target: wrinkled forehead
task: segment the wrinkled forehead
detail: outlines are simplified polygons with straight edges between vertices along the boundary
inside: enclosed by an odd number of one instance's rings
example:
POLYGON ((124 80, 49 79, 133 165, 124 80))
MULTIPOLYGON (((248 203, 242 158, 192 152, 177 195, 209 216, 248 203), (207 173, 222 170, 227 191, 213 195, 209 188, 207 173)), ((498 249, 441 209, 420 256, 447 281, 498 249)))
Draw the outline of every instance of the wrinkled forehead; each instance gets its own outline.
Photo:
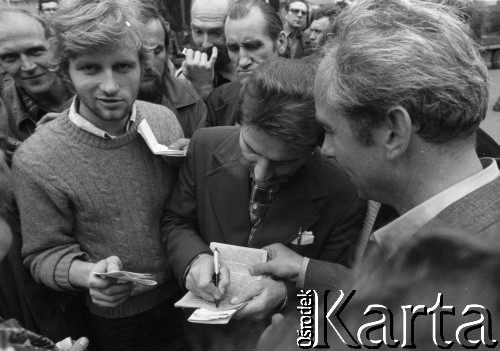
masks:
POLYGON ((209 28, 218 27, 220 28, 224 26, 224 22, 228 12, 228 4, 227 0, 217 0, 213 1, 209 0, 196 0, 192 7, 191 11, 192 25, 199 27, 205 27, 209 28))
POLYGON ((47 41, 44 27, 36 19, 20 13, 0 13, 0 40, 4 39, 7 35, 11 35, 14 32, 17 37, 25 36, 31 39, 32 38, 40 39, 46 41, 47 41))

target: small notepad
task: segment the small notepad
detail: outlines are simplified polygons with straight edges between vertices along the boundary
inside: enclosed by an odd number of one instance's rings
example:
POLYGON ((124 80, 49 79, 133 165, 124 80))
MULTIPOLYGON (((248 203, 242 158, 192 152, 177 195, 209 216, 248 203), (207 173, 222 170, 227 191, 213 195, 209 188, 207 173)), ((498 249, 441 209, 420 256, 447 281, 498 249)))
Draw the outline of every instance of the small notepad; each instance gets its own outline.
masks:
POLYGON ((166 146, 158 143, 158 142, 147 121, 148 120, 143 119, 140 123, 138 127, 138 131, 145 141, 152 152, 157 155, 177 157, 186 157, 186 150, 174 150, 170 149, 166 146))

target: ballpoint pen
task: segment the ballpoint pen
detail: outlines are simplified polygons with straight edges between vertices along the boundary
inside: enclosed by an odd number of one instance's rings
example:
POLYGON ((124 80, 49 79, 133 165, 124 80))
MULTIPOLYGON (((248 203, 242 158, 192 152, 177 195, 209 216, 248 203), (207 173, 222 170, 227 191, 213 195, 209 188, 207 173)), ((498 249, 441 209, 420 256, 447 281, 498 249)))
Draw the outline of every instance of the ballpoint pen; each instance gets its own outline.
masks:
MULTIPOLYGON (((214 251, 214 262, 215 280, 215 286, 218 287, 219 281, 219 252, 216 247, 214 251)), ((218 309, 219 306, 219 299, 215 299, 215 304, 218 309)))
POLYGON ((300 226, 297 240, 297 246, 300 246, 301 244, 302 233, 302 229, 300 226))

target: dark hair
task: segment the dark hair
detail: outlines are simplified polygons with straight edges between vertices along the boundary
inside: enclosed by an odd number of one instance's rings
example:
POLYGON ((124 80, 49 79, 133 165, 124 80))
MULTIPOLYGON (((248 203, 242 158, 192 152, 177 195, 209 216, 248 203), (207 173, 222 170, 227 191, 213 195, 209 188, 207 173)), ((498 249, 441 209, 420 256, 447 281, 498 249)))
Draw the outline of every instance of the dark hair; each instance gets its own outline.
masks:
POLYGON ((164 43, 165 49, 168 53, 169 41, 169 36, 167 30, 167 26, 166 21, 160 13, 158 8, 153 2, 149 1, 144 1, 142 5, 141 11, 139 15, 139 19, 145 26, 149 21, 156 20, 160 21, 160 22, 165 34, 165 41, 164 43))
POLYGON ((4 8, 0 7, 0 19, 4 19, 11 15, 24 15, 33 19, 36 21, 43 27, 46 40, 47 39, 49 39, 51 35, 50 29, 46 22, 38 16, 30 12, 23 9, 11 7, 6 7, 4 8))
POLYGON ((317 20, 326 17, 330 19, 331 19, 338 15, 342 9, 342 8, 336 5, 332 6, 330 6, 324 7, 317 11, 313 14, 313 20, 317 20))
POLYGON ((242 116, 241 125, 249 125, 298 147, 315 147, 322 135, 322 127, 315 121, 315 107, 313 90, 316 65, 298 60, 290 60, 281 58, 261 63, 258 68, 254 70, 243 86, 241 93, 242 101, 242 116))
POLYGON ((288 11, 291 4, 296 2, 300 2, 305 4, 309 10, 309 8, 307 2, 304 0, 287 0, 285 3, 285 10, 288 11))
POLYGON ((57 0, 38 0, 38 7, 39 11, 42 11, 42 5, 43 3, 56 2, 58 5, 59 3, 59 1, 57 0))
POLYGON ((234 19, 240 19, 246 17, 250 13, 251 9, 256 8, 260 9, 265 19, 266 23, 266 32, 269 37, 275 42, 278 38, 280 33, 283 29, 283 25, 281 20, 279 16, 275 10, 268 4, 261 0, 237 0, 230 6, 227 18, 234 19))

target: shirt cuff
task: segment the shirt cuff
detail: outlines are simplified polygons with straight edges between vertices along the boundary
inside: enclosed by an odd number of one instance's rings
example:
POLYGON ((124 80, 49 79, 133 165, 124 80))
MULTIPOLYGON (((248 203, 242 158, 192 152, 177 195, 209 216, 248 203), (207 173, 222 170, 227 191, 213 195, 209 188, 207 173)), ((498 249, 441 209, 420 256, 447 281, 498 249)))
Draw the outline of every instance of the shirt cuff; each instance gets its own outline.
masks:
POLYGON ((304 287, 305 281, 305 277, 307 269, 308 264, 310 260, 308 257, 304 257, 302 261, 301 267, 298 278, 297 279, 296 287, 300 289, 304 287))

